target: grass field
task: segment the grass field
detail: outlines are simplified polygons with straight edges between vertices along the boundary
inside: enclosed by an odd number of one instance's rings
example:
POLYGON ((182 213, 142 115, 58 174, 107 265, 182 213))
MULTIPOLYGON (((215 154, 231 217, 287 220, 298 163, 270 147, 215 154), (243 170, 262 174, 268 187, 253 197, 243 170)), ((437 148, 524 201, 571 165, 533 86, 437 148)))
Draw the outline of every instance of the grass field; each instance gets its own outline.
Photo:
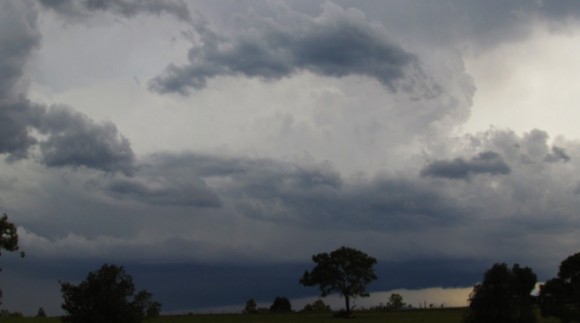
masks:
MULTIPOLYGON (((358 312, 353 319, 346 319, 336 318, 328 313, 300 313, 278 314, 258 314, 254 315, 232 314, 183 315, 177 316, 163 316, 148 322, 155 323, 278 323, 303 322, 307 323, 330 322, 338 323, 342 322, 357 323, 389 322, 390 323, 460 323, 465 309, 438 309, 436 310, 423 310, 392 312, 358 312)), ((5 323, 56 323, 61 321, 57 318, 0 318, 0 322, 5 323)), ((558 321, 553 319, 545 319, 538 315, 538 323, 558 323, 558 321)))

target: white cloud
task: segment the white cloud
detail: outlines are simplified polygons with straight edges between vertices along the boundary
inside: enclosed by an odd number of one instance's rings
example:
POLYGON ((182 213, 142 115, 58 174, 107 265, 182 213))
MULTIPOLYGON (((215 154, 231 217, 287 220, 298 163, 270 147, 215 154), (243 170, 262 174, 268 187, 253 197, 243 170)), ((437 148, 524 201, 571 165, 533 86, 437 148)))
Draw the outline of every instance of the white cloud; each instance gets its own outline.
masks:
POLYGON ((552 30, 548 23, 537 22, 530 37, 517 42, 505 43, 482 52, 472 53, 466 57, 467 71, 473 76, 477 86, 471 118, 463 127, 466 132, 482 131, 492 126, 511 129, 519 133, 536 128, 544 129, 553 135, 563 135, 569 138, 580 138, 580 133, 574 121, 580 117, 577 107, 577 91, 579 84, 580 64, 577 59, 577 55, 580 51, 580 35, 575 24, 563 30, 552 30))

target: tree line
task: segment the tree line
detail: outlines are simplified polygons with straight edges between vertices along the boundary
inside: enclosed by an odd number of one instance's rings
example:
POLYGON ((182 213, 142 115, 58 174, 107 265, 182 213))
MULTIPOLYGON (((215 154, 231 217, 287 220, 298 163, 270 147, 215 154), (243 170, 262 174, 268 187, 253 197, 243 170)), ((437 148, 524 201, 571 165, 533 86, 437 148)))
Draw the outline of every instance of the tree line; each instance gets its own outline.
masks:
MULTIPOLYGON (((580 252, 568 257, 561 262, 557 276, 541 285, 538 296, 531 295, 538 278, 531 268, 516 264, 511 267, 504 263, 497 263, 485 272, 481 283, 475 285, 469 299, 469 305, 462 323, 535 323, 537 319, 533 309, 539 305, 541 316, 558 318, 562 323, 580 322, 580 252)), ((153 295, 146 290, 137 291, 133 283, 132 277, 119 266, 106 264, 94 272, 90 272, 84 281, 76 285, 66 282, 59 282, 63 299, 62 309, 66 312, 61 321, 72 323, 99 323, 103 322, 116 323, 138 323, 158 316, 162 305, 153 299, 153 295)), ((366 289, 368 284, 377 279, 374 269, 376 259, 359 250, 344 246, 329 253, 321 253, 313 255, 314 268, 310 271, 306 270, 298 282, 306 287, 317 286, 322 297, 335 293, 339 294, 345 302, 345 309, 341 316, 352 317, 352 299, 370 296, 366 289)), ((0 251, 16 252, 19 248, 16 226, 8 220, 7 214, 0 217, 0 251)), ((268 310, 272 312, 292 312, 290 301, 285 297, 278 296, 268 310)), ((320 299, 304 307, 304 311, 330 311, 330 307, 320 299)), ((404 304, 402 297, 398 294, 392 294, 388 304, 393 308, 402 308, 404 304)), ((248 299, 243 313, 256 313, 260 311, 254 299, 248 299)), ((44 310, 40 307, 38 316, 46 316, 44 310)))

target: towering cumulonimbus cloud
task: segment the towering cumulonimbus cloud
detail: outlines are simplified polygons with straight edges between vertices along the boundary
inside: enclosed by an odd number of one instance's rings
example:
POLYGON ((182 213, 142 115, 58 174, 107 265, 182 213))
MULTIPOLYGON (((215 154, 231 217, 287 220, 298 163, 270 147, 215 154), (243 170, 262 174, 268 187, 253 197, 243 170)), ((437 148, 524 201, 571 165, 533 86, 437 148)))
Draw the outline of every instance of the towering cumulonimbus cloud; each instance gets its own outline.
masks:
POLYGON ((187 95, 191 89, 203 89, 209 80, 218 76, 240 76, 270 80, 276 80, 303 71, 308 71, 322 76, 341 77, 352 75, 359 75, 371 77, 393 90, 421 86, 426 95, 438 95, 439 88, 423 73, 417 57, 405 49, 391 38, 383 26, 370 22, 361 11, 354 9, 344 9, 330 2, 324 2, 322 13, 316 17, 294 11, 287 7, 279 8, 276 17, 266 18, 250 14, 242 19, 246 25, 232 37, 221 35, 210 30, 207 24, 196 24, 200 39, 189 51, 189 64, 182 66, 169 65, 163 73, 150 81, 150 90, 161 93, 169 93, 173 92, 187 95))

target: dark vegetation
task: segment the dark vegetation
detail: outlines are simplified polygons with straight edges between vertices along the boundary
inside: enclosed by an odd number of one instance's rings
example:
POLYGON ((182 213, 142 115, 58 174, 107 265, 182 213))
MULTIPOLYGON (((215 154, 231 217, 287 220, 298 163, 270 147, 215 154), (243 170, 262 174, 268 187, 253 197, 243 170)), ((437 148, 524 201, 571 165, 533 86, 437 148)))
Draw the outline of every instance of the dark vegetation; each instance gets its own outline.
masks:
POLYGON ((556 317, 563 323, 574 322, 580 322, 580 252, 568 257, 561 263, 557 277, 548 281, 540 288, 539 301, 542 315, 556 317))
POLYGON ((366 285, 377 279, 372 267, 377 263, 376 259, 358 250, 346 247, 342 247, 330 253, 322 253, 312 256, 312 260, 316 265, 312 271, 306 271, 300 280, 300 283, 306 286, 314 286, 318 285, 322 296, 326 296, 334 292, 338 292, 345 300, 345 316, 351 316, 351 309, 350 300, 357 297, 367 297, 366 285))
MULTIPOLYGON (((16 226, 12 223, 8 221, 8 216, 4 213, 0 219, 0 256, 2 253, 2 251, 14 252, 19 249, 18 240, 17 230, 16 226)), ((1 305, 2 291, 0 288, 0 303, 1 305)), ((21 256, 24 257, 24 253, 21 253, 21 256)))
MULTIPOLYGON (((352 318, 352 322, 418 322, 507 323, 580 322, 580 252, 572 255, 562 261, 557 276, 541 286, 539 296, 535 297, 531 295, 537 279, 532 269, 516 264, 510 268, 504 263, 495 264, 485 272, 482 283, 475 285, 471 294, 469 308, 417 310, 407 308, 400 294, 391 294, 386 306, 381 306, 379 311, 357 311, 354 318, 350 301, 355 298, 369 296, 365 286, 377 278, 373 269, 376 259, 356 249, 342 247, 330 253, 320 253, 311 257, 316 266, 310 271, 305 271, 299 282, 305 286, 318 286, 323 297, 336 292, 345 299, 345 311, 339 316, 352 318), (537 311, 542 314, 538 319, 537 311)), ((252 298, 247 301, 243 313, 256 315, 227 314, 219 315, 203 315, 159 316, 161 304, 153 300, 153 295, 144 289, 136 293, 132 278, 122 267, 104 264, 97 272, 90 272, 85 280, 76 285, 66 282, 60 282, 63 301, 62 308, 67 314, 60 318, 48 317, 41 306, 35 318, 24 318, 21 313, 0 310, 1 322, 51 322, 114 323, 118 322, 137 323, 146 320, 158 322, 270 322, 274 320, 278 322, 322 322, 332 320, 331 309, 320 299, 304 307, 300 313, 295 313, 288 298, 281 296, 276 297, 269 309, 257 307, 256 301, 252 298)), ((17 230, 5 213, 0 219, 0 251, 14 252, 19 249, 17 230)))
POLYGON ((126 273, 122 267, 104 264, 98 271, 89 273, 86 279, 77 286, 66 282, 60 284, 64 302, 62 307, 66 314, 62 319, 63 322, 76 323, 136 323, 159 316, 161 304, 152 300, 152 294, 145 290, 135 293, 135 287, 131 276, 126 273))
POLYGON ((470 304, 463 323, 485 323, 489 322, 504 323, 516 322, 521 323, 531 323, 536 322, 536 318, 533 312, 533 300, 531 293, 534 288, 537 281, 536 276, 529 267, 521 268, 517 263, 510 269, 505 263, 492 265, 492 268, 485 272, 483 282, 475 286, 470 297, 470 304))

